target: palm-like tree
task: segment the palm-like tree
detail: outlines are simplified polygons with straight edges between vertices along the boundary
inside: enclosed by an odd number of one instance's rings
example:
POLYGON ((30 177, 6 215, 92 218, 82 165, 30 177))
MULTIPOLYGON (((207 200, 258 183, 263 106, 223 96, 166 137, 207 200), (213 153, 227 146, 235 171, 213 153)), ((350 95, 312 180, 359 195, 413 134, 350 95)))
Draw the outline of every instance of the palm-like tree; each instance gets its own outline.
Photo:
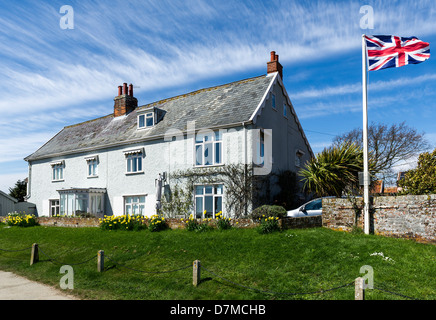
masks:
POLYGON ((356 190, 359 186, 358 172, 363 171, 363 150, 357 145, 350 142, 345 142, 341 144, 326 148, 309 161, 302 170, 298 174, 303 177, 304 187, 307 191, 315 193, 319 196, 326 196, 328 195, 340 197, 345 190, 356 190))

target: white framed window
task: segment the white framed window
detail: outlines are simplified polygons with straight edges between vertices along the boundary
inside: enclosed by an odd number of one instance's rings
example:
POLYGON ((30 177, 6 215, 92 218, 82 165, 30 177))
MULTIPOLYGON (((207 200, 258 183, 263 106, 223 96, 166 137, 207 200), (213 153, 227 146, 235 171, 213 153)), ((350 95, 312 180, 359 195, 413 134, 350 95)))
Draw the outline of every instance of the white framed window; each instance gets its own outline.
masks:
POLYGON ((154 112, 148 112, 144 114, 138 115, 138 129, 144 128, 148 128, 153 126, 154 124, 154 112))
POLYGON ((144 215, 145 213, 145 206, 146 196, 144 195, 139 195, 137 196, 125 196, 124 199, 125 210, 124 214, 137 215, 144 215))
POLYGON ((203 166, 220 165, 223 163, 222 156, 222 132, 218 130, 214 132, 213 131, 203 132, 205 133, 197 132, 195 140, 195 166, 203 166))
POLYGON ((288 117, 287 106, 285 102, 283 105, 283 116, 287 118, 288 117))
POLYGON ((51 163, 52 171, 52 181, 63 181, 64 179, 64 162, 62 161, 59 162, 51 163))
POLYGON ((217 184, 213 185, 198 185, 194 186, 195 206, 195 218, 215 218, 217 213, 223 210, 223 199, 224 189, 223 184, 217 184))
POLYGON ((52 216, 52 217, 60 214, 60 200, 50 200, 50 216, 52 216))
POLYGON ((274 94, 271 95, 272 107, 275 111, 276 109, 276 98, 274 94))
POLYGON ((90 177, 97 177, 98 175, 98 157, 96 156, 94 157, 89 157, 85 158, 87 162, 87 176, 90 177))
POLYGON ((143 171, 142 161, 143 159, 143 149, 136 149, 138 150, 133 150, 124 152, 126 159, 126 173, 129 174, 138 173, 142 173, 143 171))

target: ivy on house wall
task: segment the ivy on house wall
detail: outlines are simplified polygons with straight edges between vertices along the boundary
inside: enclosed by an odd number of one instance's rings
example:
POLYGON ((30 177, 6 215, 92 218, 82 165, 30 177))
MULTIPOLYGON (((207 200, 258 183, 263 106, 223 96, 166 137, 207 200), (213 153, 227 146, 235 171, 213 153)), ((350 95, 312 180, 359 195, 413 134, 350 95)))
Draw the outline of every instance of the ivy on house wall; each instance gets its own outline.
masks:
POLYGON ((264 204, 282 203, 287 203, 287 206, 293 206, 297 198, 296 196, 299 191, 297 187, 296 175, 286 171, 278 173, 273 173, 263 176, 258 176, 253 174, 253 166, 241 164, 231 164, 226 166, 193 168, 185 170, 178 170, 169 175, 170 184, 165 186, 164 196, 162 199, 162 213, 168 217, 183 217, 187 218, 194 208, 194 196, 193 191, 195 185, 203 185, 224 184, 225 188, 225 211, 231 213, 236 218, 248 216, 254 208, 264 204), (271 184, 275 184, 279 187, 280 191, 273 196, 271 194, 271 184))

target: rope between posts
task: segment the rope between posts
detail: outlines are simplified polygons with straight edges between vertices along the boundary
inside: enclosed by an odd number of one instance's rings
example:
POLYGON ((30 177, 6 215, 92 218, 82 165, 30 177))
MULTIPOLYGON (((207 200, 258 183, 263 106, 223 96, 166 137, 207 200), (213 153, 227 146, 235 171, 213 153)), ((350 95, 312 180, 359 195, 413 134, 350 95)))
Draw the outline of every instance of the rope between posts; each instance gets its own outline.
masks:
POLYGON ((121 267, 134 271, 145 273, 151 273, 155 274, 168 273, 174 272, 182 270, 189 268, 192 268, 192 265, 190 265, 176 269, 172 270, 164 271, 149 271, 141 270, 125 266, 126 265, 121 264, 113 259, 112 259, 109 257, 105 256, 105 258, 106 258, 114 263, 116 264, 114 265, 118 265, 121 267))
POLYGON ((419 300, 419 299, 411 297, 401 294, 392 292, 384 289, 374 287, 372 288, 383 292, 388 293, 399 296, 409 299, 414 300, 419 300))
POLYGON ((205 270, 215 276, 225 281, 244 288, 260 292, 265 293, 280 295, 301 295, 314 294, 323 293, 346 287, 354 284, 354 281, 351 282, 340 286, 328 289, 310 292, 278 292, 266 290, 263 290, 242 285, 234 282, 221 276, 220 276, 201 265, 200 268, 205 270))
POLYGON ((94 256, 89 259, 86 260, 81 262, 75 263, 67 263, 61 262, 51 257, 42 251, 40 247, 38 247, 39 251, 44 255, 49 258, 49 261, 59 263, 57 264, 66 265, 70 265, 70 266, 83 264, 88 262, 96 258, 98 256, 96 255, 94 256))

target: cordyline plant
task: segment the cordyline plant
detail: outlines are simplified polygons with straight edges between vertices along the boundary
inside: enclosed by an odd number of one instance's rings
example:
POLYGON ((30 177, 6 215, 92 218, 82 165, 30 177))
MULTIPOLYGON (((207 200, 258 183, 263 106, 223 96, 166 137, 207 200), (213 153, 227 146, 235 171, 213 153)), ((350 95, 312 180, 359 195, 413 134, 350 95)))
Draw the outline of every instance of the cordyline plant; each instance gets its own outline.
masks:
MULTIPOLYGON (((309 161, 302 170, 298 174, 303 177, 304 187, 306 191, 314 193, 320 196, 335 196, 339 197, 346 193, 355 193, 359 188, 359 182, 358 173, 363 171, 363 150, 357 145, 350 142, 344 142, 342 144, 326 148, 309 161)), ((369 160, 370 172, 373 165, 373 160, 369 160)))

